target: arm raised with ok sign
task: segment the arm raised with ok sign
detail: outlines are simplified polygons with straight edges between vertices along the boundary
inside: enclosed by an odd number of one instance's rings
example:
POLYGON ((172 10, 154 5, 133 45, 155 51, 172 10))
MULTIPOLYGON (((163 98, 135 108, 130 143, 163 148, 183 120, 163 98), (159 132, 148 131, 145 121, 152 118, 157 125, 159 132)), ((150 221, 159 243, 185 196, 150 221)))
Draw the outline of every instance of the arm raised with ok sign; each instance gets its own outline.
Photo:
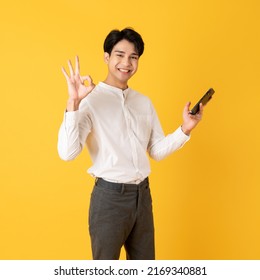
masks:
POLYGON ((78 110, 80 102, 83 99, 94 89, 95 85, 92 80, 92 79, 89 75, 87 76, 81 76, 80 73, 80 69, 79 60, 78 56, 76 56, 75 63, 75 72, 74 70, 70 60, 68 61, 68 65, 70 73, 70 76, 62 66, 62 71, 66 79, 68 87, 69 98, 67 102, 67 111, 74 111, 78 110), (88 85, 85 85, 85 81, 87 81, 88 85))

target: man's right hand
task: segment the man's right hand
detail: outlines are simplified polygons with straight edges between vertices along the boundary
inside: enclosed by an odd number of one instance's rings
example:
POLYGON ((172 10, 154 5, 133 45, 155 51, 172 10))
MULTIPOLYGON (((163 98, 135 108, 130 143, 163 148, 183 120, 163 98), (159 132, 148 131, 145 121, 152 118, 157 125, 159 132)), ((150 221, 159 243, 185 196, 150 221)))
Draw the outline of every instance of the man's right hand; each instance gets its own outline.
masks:
POLYGON ((78 56, 76 56, 75 63, 75 72, 74 70, 70 60, 68 62, 69 69, 70 71, 70 75, 68 75, 66 71, 62 66, 62 71, 67 81, 68 87, 69 98, 67 104, 67 111, 74 111, 78 110, 80 102, 83 99, 94 89, 95 85, 92 80, 92 79, 89 75, 87 76, 80 76, 80 71, 79 60, 78 56), (87 86, 83 83, 86 81, 88 82, 88 86, 87 86))

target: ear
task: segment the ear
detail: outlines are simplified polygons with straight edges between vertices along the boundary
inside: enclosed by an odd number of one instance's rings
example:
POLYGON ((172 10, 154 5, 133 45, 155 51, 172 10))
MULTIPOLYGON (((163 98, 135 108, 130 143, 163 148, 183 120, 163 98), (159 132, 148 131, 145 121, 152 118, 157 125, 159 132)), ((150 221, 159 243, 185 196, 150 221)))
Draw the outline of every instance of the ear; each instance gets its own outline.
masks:
POLYGON ((104 60, 106 64, 108 64, 110 56, 109 53, 105 52, 104 55, 104 60))

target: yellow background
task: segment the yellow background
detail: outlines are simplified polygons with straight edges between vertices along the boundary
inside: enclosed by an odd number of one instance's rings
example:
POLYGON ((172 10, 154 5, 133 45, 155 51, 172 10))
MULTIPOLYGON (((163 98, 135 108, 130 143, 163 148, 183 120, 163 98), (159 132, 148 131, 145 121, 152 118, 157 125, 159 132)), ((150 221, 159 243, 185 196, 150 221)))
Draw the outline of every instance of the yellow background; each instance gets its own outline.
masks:
POLYGON ((103 40, 111 29, 131 26, 141 33, 145 42, 145 54, 141 57, 138 74, 129 82, 131 87, 150 97, 156 108, 165 132, 169 133, 179 126, 184 105, 189 100, 194 104, 209 87, 215 87, 215 96, 205 109, 204 119, 193 133, 191 141, 182 149, 161 162, 151 162, 153 171, 150 177, 155 216, 157 259, 260 259, 260 220, 259 129, 260 23, 260 3, 256 0, 216 0, 208 1, 182 0, 140 1, 98 0, 92 1, 72 0, 18 1, 2 1, 0 12, 0 68, 1 120, 0 157, 0 259, 91 259, 91 254, 87 220, 90 194, 94 180, 85 172, 91 163, 86 150, 76 160, 68 163, 60 160, 56 149, 58 129, 62 120, 67 97, 66 83, 60 68, 76 55, 80 57, 82 74, 91 74, 96 83, 105 78, 107 70, 103 60, 103 40))

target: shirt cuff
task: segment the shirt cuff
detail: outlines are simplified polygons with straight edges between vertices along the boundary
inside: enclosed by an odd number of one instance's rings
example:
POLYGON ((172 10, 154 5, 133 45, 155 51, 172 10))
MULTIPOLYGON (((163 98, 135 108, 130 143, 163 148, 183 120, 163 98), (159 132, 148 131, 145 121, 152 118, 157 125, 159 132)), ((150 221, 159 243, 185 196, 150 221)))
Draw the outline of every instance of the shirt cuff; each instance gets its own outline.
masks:
POLYGON ((73 126, 78 123, 79 117, 79 111, 77 110, 78 111, 74 111, 66 112, 64 114, 64 121, 67 127, 68 126, 73 126))
POLYGON ((178 139, 183 139, 184 142, 185 140, 185 142, 189 140, 190 139, 190 135, 185 134, 182 130, 181 125, 175 132, 177 136, 178 134, 178 139))

